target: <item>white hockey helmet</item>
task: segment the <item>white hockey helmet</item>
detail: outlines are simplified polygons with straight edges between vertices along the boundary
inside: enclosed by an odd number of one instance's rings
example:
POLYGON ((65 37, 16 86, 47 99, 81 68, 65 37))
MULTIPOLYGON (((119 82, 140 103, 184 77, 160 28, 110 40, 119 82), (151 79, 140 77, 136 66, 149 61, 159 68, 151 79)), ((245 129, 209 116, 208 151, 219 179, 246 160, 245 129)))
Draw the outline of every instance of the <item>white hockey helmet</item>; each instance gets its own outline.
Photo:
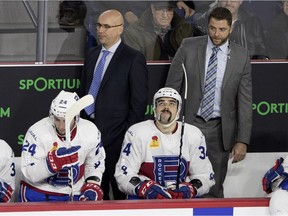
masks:
MULTIPOLYGON (((55 116, 61 118, 65 118, 67 109, 71 107, 74 103, 79 100, 79 96, 74 92, 67 92, 63 90, 56 96, 56 97, 52 102, 50 108, 49 116, 53 118, 55 116)), ((76 116, 77 121, 79 118, 80 112, 79 115, 76 116)))
POLYGON ((165 87, 160 89, 154 94, 153 100, 153 104, 154 118, 161 124, 159 121, 159 116, 157 116, 156 109, 156 104, 158 99, 163 97, 172 98, 176 100, 178 104, 178 108, 176 116, 169 124, 164 125, 162 124, 164 127, 168 127, 173 124, 173 123, 179 119, 179 116, 182 104, 182 99, 180 95, 175 89, 169 87, 165 87))
POLYGON ((156 103, 159 98, 168 97, 168 98, 172 98, 176 100, 177 100, 178 104, 178 110, 180 110, 182 105, 182 99, 178 92, 174 89, 169 87, 165 87, 160 89, 154 94, 153 101, 153 108, 155 111, 156 105, 156 103))

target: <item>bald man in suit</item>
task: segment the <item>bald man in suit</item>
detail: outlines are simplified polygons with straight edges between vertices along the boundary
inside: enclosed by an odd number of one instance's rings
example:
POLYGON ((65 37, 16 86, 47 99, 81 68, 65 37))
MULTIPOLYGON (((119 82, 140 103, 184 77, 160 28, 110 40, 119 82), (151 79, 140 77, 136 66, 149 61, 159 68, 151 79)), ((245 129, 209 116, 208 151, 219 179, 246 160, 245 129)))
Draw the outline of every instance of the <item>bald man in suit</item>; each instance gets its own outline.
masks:
POLYGON ((215 175, 216 184, 210 190, 208 197, 224 197, 223 184, 227 171, 229 156, 233 157, 232 163, 238 162, 244 159, 247 151, 247 146, 250 142, 252 126, 252 84, 250 59, 248 50, 228 40, 231 32, 232 18, 231 12, 227 8, 218 7, 213 10, 209 16, 208 29, 208 35, 204 36, 184 39, 173 60, 170 67, 165 85, 173 88, 183 93, 185 89, 183 64, 187 71, 188 89, 185 117, 185 121, 196 126, 202 131, 205 136, 207 144, 207 154, 212 164, 215 175), (203 118, 204 113, 203 108, 205 82, 209 61, 213 47, 218 47, 217 58, 217 72, 212 103, 213 111, 208 120, 203 118))
POLYGON ((101 83, 95 101, 93 109, 91 113, 86 110, 81 113, 83 117, 95 123, 101 132, 102 142, 106 153, 105 168, 101 186, 104 192, 104 200, 112 199, 109 195, 110 184, 111 185, 114 199, 125 199, 126 195, 119 190, 114 176, 115 166, 118 160, 120 153, 123 139, 126 131, 131 125, 144 120, 144 117, 147 104, 148 90, 148 72, 144 55, 128 46, 121 41, 121 35, 123 32, 123 26, 124 22, 122 14, 116 10, 109 10, 104 12, 99 16, 97 26, 97 37, 102 44, 89 50, 85 60, 82 75, 79 95, 82 96, 90 93, 90 89, 92 82, 94 73, 99 73, 94 69, 98 67, 105 52, 109 51, 104 65, 101 83))

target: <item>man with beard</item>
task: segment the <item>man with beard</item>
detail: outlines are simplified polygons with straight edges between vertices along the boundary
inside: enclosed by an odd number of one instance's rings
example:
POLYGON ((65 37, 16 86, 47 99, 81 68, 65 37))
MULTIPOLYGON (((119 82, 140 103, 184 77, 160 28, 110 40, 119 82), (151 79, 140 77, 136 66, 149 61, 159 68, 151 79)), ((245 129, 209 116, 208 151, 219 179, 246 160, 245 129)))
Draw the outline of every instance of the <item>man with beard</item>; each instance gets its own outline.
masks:
POLYGON ((125 136, 119 160, 116 166, 115 176, 120 190, 127 194, 129 199, 137 198, 144 199, 188 199, 201 196, 209 192, 210 187, 215 184, 212 166, 206 154, 206 145, 205 138, 201 131, 194 126, 187 124, 181 128, 181 123, 177 121, 180 113, 182 102, 181 97, 177 91, 171 88, 162 88, 155 93, 153 100, 153 107, 155 120, 148 120, 135 124, 128 129, 125 136), (182 152, 180 155, 180 147, 182 152))
MULTIPOLYGON (((263 28, 260 19, 251 12, 245 9, 242 5, 243 0, 219 0, 214 7, 223 7, 228 8, 232 15, 232 30, 230 36, 230 40, 244 47, 249 50, 251 59, 261 59, 266 60, 268 59, 265 41, 264 29, 263 28)), ((210 11, 214 9, 212 7, 194 22, 194 28, 195 32, 194 36, 204 35, 208 34, 207 23, 210 11)), ((261 4, 261 2, 258 3, 261 4)))
POLYGON ((252 84, 250 59, 248 50, 229 40, 229 36, 231 32, 232 18, 232 14, 228 9, 221 7, 217 7, 209 14, 208 29, 208 35, 197 37, 184 39, 173 60, 170 67, 165 85, 173 88, 184 93, 184 88, 188 88, 185 118, 186 122, 196 126, 202 131, 205 136, 207 144, 207 152, 215 173, 215 178, 216 184, 211 189, 209 193, 209 197, 224 197, 223 186, 227 171, 228 158, 231 151, 232 164, 244 160, 250 140, 252 127, 252 84), (184 71, 184 67, 187 72, 187 86, 183 83, 184 71))

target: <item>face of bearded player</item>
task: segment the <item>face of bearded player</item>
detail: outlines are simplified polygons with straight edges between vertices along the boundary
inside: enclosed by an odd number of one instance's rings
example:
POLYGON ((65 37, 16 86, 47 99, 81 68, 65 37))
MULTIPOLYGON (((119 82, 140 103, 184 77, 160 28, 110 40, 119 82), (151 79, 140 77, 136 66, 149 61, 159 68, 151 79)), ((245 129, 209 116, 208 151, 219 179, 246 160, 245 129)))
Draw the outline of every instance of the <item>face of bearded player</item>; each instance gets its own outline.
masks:
POLYGON ((157 121, 164 126, 167 125, 168 125, 176 118, 178 107, 177 101, 175 99, 171 98, 159 98, 156 103, 156 109, 157 117, 157 121))

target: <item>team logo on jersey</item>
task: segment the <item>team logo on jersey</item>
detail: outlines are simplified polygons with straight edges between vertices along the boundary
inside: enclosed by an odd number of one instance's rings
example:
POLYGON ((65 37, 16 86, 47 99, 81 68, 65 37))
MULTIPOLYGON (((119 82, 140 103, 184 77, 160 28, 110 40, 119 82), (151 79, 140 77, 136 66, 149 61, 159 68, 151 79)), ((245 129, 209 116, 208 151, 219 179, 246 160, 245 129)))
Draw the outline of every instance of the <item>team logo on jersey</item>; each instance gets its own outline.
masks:
MULTIPOLYGON (((47 178, 44 180, 49 184, 55 186, 69 186, 71 179, 70 181, 69 174, 69 168, 66 167, 64 168, 54 175, 47 178)), ((82 177, 83 173, 79 172, 81 171, 79 166, 77 164, 72 166, 73 178, 73 182, 74 184, 78 182, 78 180, 82 177)))
MULTIPOLYGON (((163 186, 167 186, 171 184, 171 183, 175 183, 177 178, 178 164, 178 156, 155 156, 154 158, 153 156, 154 164, 154 171, 153 169, 155 179, 159 184, 163 186)), ((180 164, 180 179, 183 181, 187 175, 188 171, 188 163, 182 156, 180 164)))
POLYGON ((160 147, 160 142, 157 136, 153 136, 152 138, 152 142, 151 140, 149 147, 152 148, 156 148, 160 147))
POLYGON ((53 151, 58 149, 58 144, 59 143, 55 142, 54 141, 53 146, 50 151, 53 151))

